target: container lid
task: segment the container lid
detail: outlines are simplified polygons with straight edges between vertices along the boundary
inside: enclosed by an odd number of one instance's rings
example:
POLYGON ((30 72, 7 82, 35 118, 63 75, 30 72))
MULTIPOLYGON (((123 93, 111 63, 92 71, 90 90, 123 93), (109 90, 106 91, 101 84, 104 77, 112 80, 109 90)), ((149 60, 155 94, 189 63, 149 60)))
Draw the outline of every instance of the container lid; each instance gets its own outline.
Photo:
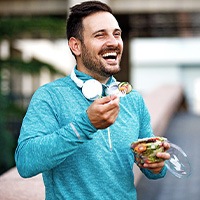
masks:
POLYGON ((170 159, 165 161, 166 166, 171 173, 175 176, 179 178, 188 177, 191 173, 191 168, 190 163, 186 154, 180 147, 170 142, 169 141, 170 145, 170 149, 166 151, 170 154, 170 159))

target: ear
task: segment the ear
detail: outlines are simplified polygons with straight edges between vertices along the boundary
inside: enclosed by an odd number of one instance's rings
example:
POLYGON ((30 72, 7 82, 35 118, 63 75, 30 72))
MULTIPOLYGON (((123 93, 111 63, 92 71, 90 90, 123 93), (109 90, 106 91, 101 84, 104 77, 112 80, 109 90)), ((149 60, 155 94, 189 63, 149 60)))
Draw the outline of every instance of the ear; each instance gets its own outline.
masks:
POLYGON ((72 52, 77 56, 79 56, 81 53, 81 44, 80 40, 77 39, 73 37, 71 37, 68 42, 68 44, 72 52))

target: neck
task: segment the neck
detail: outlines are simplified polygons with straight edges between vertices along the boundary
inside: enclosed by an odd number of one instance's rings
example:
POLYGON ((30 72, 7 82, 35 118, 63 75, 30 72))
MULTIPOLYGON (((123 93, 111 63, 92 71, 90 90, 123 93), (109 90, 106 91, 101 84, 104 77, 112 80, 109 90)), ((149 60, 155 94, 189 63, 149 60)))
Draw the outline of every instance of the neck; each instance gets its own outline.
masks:
POLYGON ((92 78, 98 81, 103 84, 106 84, 110 77, 105 77, 95 73, 92 73, 91 71, 84 67, 81 67, 77 65, 77 70, 78 70, 92 77, 94 77, 92 78))

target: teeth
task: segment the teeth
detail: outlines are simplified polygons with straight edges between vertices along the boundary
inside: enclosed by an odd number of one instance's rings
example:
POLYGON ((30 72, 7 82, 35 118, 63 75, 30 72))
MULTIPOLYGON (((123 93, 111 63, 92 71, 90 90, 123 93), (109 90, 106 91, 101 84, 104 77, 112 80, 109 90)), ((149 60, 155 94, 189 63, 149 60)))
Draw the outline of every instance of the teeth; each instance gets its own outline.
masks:
POLYGON ((103 54, 103 57, 116 56, 117 56, 117 53, 115 52, 109 52, 111 53, 107 53, 103 54))

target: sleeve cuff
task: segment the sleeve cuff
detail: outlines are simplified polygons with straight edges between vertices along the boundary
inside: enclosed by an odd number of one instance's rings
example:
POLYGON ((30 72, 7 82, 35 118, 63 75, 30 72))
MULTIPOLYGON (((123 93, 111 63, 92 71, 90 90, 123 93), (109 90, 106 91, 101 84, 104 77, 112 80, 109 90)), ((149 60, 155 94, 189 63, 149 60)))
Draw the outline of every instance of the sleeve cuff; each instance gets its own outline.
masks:
POLYGON ((97 129, 95 128, 90 121, 88 117, 87 112, 84 112, 82 113, 78 116, 75 118, 75 124, 76 124, 75 126, 77 130, 80 134, 81 137, 87 137, 88 139, 92 139, 93 134, 99 129, 97 129))
POLYGON ((152 179, 157 179, 162 178, 166 175, 167 169, 167 168, 165 165, 160 172, 159 174, 155 174, 151 171, 146 169, 141 169, 141 170, 145 175, 147 178, 152 179))

